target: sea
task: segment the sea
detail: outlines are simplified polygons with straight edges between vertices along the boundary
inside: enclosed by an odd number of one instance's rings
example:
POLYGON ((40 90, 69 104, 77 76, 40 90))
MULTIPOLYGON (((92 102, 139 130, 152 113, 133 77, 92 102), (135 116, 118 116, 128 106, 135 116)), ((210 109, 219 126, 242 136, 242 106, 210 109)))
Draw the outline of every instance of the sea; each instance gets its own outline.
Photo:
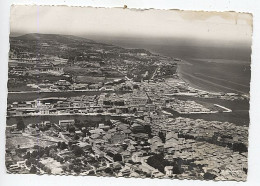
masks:
MULTIPOLYGON (((204 41, 201 42, 197 41, 167 39, 141 38, 130 38, 96 37, 87 37, 101 43, 112 44, 126 48, 138 48, 145 49, 151 52, 170 57, 182 59, 178 64, 178 74, 193 87, 203 90, 214 92, 230 92, 242 94, 249 96, 250 90, 251 66, 251 44, 247 44, 235 43, 231 44, 227 42, 210 44, 204 41)), ((249 125, 249 101, 239 101, 237 102, 221 100, 209 100, 213 102, 222 101, 218 104, 224 105, 233 110, 233 113, 209 115, 200 115, 186 116, 196 119, 227 121, 240 125, 249 125)), ((18 98, 24 100, 28 100, 40 95, 23 95, 14 93, 8 95, 8 102, 19 101, 18 98)), ((30 123, 36 120, 52 120, 57 123, 59 116, 54 117, 48 118, 30 117, 24 118, 25 123, 30 123)), ((97 117, 91 118, 83 116, 82 115, 81 120, 88 120, 94 122, 103 122, 101 121, 95 121, 97 117)), ((7 118, 7 124, 12 124, 16 122, 16 118, 9 117, 11 118, 7 118)), ((41 97, 48 97, 48 94, 42 94, 41 97)), ((74 116, 66 116, 69 118, 74 116)), ((68 95, 62 95, 66 97, 68 95)))
POLYGON ((182 61, 178 63, 178 74, 193 87, 203 90, 214 92, 235 93, 244 94, 248 96, 250 91, 251 66, 251 43, 228 42, 228 41, 211 42, 188 39, 146 38, 108 37, 93 37, 94 40, 127 48, 142 48, 161 55, 181 59, 182 61))
MULTIPOLYGON (((138 38, 116 37, 93 37, 92 39, 103 43, 112 44, 126 48, 141 48, 160 55, 181 59, 178 63, 178 68, 177 72, 182 79, 190 84, 191 86, 201 90, 212 92, 235 93, 241 94, 250 97, 251 62, 251 41, 245 42, 245 43, 233 41, 212 41, 187 39, 171 38, 138 38)), ((201 114, 182 116, 196 119, 202 119, 212 121, 230 122, 239 125, 249 126, 250 121, 249 114, 249 100, 230 101, 217 99, 207 100, 207 101, 220 104, 232 109, 232 113, 220 113, 208 115, 206 114, 201 114)))

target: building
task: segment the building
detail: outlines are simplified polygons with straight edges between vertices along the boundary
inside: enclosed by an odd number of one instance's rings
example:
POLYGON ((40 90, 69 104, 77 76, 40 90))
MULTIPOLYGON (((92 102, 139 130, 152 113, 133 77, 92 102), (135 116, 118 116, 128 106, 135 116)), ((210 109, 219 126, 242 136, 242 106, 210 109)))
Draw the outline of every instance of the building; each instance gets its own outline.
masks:
POLYGON ((63 128, 67 128, 67 127, 75 124, 75 120, 59 120, 59 126, 63 128))
POLYGON ((130 101, 130 104, 133 105, 146 105, 148 100, 148 98, 144 96, 142 97, 132 97, 130 101))
POLYGON ((122 132, 118 132, 114 134, 113 134, 110 139, 110 142, 114 144, 116 143, 120 143, 123 142, 126 137, 126 135, 122 132))
POLYGON ((172 176, 173 172, 173 166, 166 166, 164 169, 166 176, 172 176))

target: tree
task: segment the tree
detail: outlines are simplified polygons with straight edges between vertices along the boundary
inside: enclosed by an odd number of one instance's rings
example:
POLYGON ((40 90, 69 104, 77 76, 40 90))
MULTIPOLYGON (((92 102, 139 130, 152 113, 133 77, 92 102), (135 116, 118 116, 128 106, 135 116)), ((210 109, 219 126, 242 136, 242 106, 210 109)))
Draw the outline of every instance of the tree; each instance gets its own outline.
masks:
POLYGON ((56 155, 56 151, 54 149, 50 149, 49 151, 49 155, 50 157, 54 157, 56 155))
POLYGON ((147 160, 147 164, 148 164, 153 167, 157 169, 161 172, 164 172, 164 167, 169 165, 168 163, 164 161, 164 158, 163 154, 156 154, 152 156, 150 156, 147 160))
POLYGON ((71 170, 73 169, 74 165, 73 164, 69 164, 68 169, 71 170))
POLYGON ((104 171, 106 172, 104 173, 111 174, 109 175, 113 174, 113 172, 111 168, 107 167, 104 171))
POLYGON ((103 101, 103 104, 106 105, 112 105, 111 102, 112 101, 103 101))
POLYGON ((145 125, 144 128, 145 133, 147 133, 149 138, 152 138, 152 134, 150 133, 152 133, 150 125, 145 125))
POLYGON ((45 151, 43 147, 40 147, 38 150, 38 154, 41 158, 45 153, 45 151))
POLYGON ((246 145, 242 143, 234 143, 233 146, 233 150, 236 151, 241 152, 239 153, 245 152, 249 151, 248 150, 246 145))
POLYGON ((122 156, 119 154, 115 154, 113 158, 114 161, 122 161, 122 156))
POLYGON ((12 127, 10 130, 10 132, 11 134, 14 130, 12 127))
POLYGON ((75 133, 75 129, 76 131, 75 127, 71 126, 70 128, 69 126, 69 132, 71 133, 75 133))
POLYGON ((206 172, 204 175, 204 179, 207 180, 212 180, 216 178, 216 175, 206 172))
POLYGON ((27 159, 25 163, 27 167, 30 167, 31 166, 31 162, 28 160, 27 159))
POLYGON ((81 138, 77 135, 75 135, 74 138, 74 140, 79 140, 81 138))
POLYGON ((51 174, 52 173, 51 169, 47 167, 46 172, 48 173, 46 174, 51 174))
POLYGON ((30 157, 35 158, 39 155, 38 154, 36 150, 35 150, 31 153, 30 157))
POLYGON ((163 143, 165 143, 165 139, 166 139, 164 134, 161 132, 158 133, 158 134, 163 143))
POLYGON ((57 147, 60 148, 61 147, 61 143, 60 140, 57 144, 57 147))
POLYGON ((46 146, 44 150, 47 157, 48 155, 49 157, 50 148, 46 146))
POLYGON ((104 123, 106 124, 104 125, 112 126, 112 123, 110 119, 108 121, 107 119, 104 123))
POLYGON ((76 165, 73 167, 74 172, 76 173, 80 173, 81 169, 81 167, 76 165))
POLYGON ((127 144, 122 144, 122 146, 123 150, 127 150, 128 146, 127 144))
POLYGON ((25 129, 25 125, 23 119, 20 117, 18 117, 17 120, 17 130, 24 130, 25 129))
POLYGON ((68 143, 69 148, 70 146, 71 148, 73 144, 70 140, 68 143))
POLYGON ((37 172, 37 167, 36 169, 35 165, 33 165, 30 170, 29 172, 32 174, 36 174, 37 172))
POLYGON ((27 71, 24 76, 24 77, 28 78, 29 74, 27 71))
POLYGON ((79 119, 75 119, 75 126, 80 127, 81 123, 79 119))
POLYGON ((134 84, 133 87, 135 89, 139 89, 139 86, 136 84, 134 84))
POLYGON ((25 159, 29 159, 31 154, 30 154, 29 150, 24 157, 25 159))
POLYGON ((78 146, 74 146, 73 151, 74 154, 79 157, 80 156, 84 153, 83 149, 78 146))
POLYGON ((68 166, 66 165, 65 165, 61 166, 61 167, 64 172, 68 170, 68 166))
POLYGON ((63 160, 65 159, 61 157, 59 160, 60 163, 63 164, 65 160, 63 160))
POLYGON ((181 171, 178 165, 174 165, 173 168, 172 172, 174 173, 172 174, 181 174, 181 171))
POLYGON ((61 150, 63 150, 67 148, 67 144, 65 142, 61 142, 60 147, 61 150))

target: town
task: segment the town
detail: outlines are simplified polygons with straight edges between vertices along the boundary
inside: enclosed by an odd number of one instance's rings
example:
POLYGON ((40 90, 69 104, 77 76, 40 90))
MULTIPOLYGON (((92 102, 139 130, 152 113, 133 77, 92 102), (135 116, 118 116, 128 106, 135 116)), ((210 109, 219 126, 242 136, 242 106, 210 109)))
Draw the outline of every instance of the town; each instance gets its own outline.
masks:
POLYGON ((30 34, 11 39, 9 70, 6 139, 6 166, 9 173, 53 174, 62 175, 84 175, 163 178, 222 180, 234 180, 245 181, 247 176, 248 123, 239 123, 239 109, 237 105, 241 102, 248 102, 249 96, 230 92, 211 92, 195 88, 179 76, 177 69, 182 60, 154 54, 142 49, 127 49, 71 36, 30 34), (225 122, 223 117, 229 118, 225 122))

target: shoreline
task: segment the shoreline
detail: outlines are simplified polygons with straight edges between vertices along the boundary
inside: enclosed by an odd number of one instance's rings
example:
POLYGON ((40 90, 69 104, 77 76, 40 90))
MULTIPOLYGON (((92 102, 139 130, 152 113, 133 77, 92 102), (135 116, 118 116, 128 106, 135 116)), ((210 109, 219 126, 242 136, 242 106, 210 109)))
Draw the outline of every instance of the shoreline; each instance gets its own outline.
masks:
POLYGON ((183 74, 186 74, 180 71, 182 71, 181 68, 183 68, 182 65, 193 65, 189 62, 184 60, 182 61, 177 63, 177 70, 176 72, 181 80, 188 84, 189 87, 196 89, 200 91, 211 93, 236 93, 248 97, 250 96, 250 92, 246 92, 232 88, 233 87, 228 87, 224 85, 212 82, 205 79, 205 80, 202 79, 198 77, 194 76, 195 80, 197 78, 202 80, 200 81, 206 81, 206 84, 209 84, 211 86, 216 87, 217 90, 219 86, 221 90, 217 91, 210 89, 208 89, 204 87, 199 86, 193 83, 187 78, 183 77, 186 76, 183 74), (225 89, 227 90, 229 89, 231 91, 224 91, 221 89, 225 89))
MULTIPOLYGON (((177 66, 178 66, 176 72, 177 76, 178 74, 179 79, 180 79, 187 84, 188 84, 189 87, 196 89, 200 91, 211 93, 220 93, 220 92, 205 90, 204 90, 200 87, 192 83, 187 79, 182 76, 184 75, 180 72, 180 70, 181 72, 180 67, 182 64, 179 64, 183 61, 179 62, 178 61, 177 66)), ((184 63, 191 64, 188 62, 184 61, 184 63)))

